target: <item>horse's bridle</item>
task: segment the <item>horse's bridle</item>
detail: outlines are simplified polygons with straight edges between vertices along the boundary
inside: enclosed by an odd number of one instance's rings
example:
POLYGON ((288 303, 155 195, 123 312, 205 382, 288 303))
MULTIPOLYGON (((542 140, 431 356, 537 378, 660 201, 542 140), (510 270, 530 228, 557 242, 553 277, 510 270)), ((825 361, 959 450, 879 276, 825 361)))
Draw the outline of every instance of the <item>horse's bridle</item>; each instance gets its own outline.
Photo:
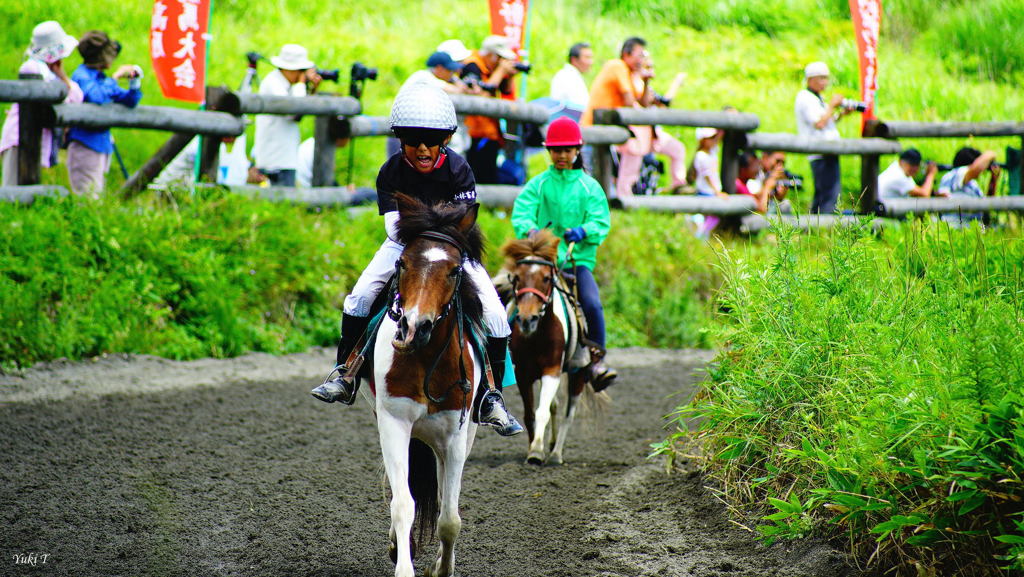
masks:
MULTIPOLYGON (((459 386, 466 397, 460 421, 460 427, 468 409, 468 394, 471 390, 471 384, 467 378, 463 352, 465 340, 463 332, 464 317, 461 295, 461 287, 464 270, 463 263, 467 254, 460 242, 452 236, 437 231, 425 231, 416 238, 424 238, 448 244, 456 248, 459 253, 459 264, 456 271, 455 284, 452 295, 445 307, 433 321, 434 325, 444 320, 453 309, 456 315, 455 322, 449 327, 444 346, 424 375, 423 386, 423 394, 429 401, 439 404, 445 402, 454 386, 459 386), (436 398, 431 394, 429 385, 433 374, 441 360, 445 355, 450 345, 452 334, 458 329, 460 379, 447 388, 442 395, 436 398)), ((393 321, 398 322, 404 315, 400 291, 401 270, 402 270, 400 258, 395 264, 394 296, 387 314, 393 321)))
MULTIPOLYGON (((544 316, 549 305, 556 283, 557 265, 553 262, 545 259, 537 258, 524 258, 516 261, 516 265, 528 264, 546 266, 550 267, 552 276, 551 279, 551 287, 547 294, 533 287, 524 287, 516 290, 515 295, 517 303, 521 297, 527 294, 533 294, 542 300, 542 306, 539 312, 540 317, 544 316)), ((516 276, 515 281, 518 285, 518 276, 516 276)))
MULTIPOLYGON (((437 241, 451 245, 459 251, 460 264, 457 268, 457 272, 453 294, 443 309, 433 321, 436 324, 448 316, 456 302, 461 306, 459 297, 464 270, 461 263, 466 257, 466 252, 458 240, 451 236, 440 232, 430 231, 425 231, 417 237, 437 241)), ((404 314, 401 295, 399 291, 402 267, 400 259, 395 262, 395 269, 394 296, 388 311, 388 317, 397 322, 404 314)))

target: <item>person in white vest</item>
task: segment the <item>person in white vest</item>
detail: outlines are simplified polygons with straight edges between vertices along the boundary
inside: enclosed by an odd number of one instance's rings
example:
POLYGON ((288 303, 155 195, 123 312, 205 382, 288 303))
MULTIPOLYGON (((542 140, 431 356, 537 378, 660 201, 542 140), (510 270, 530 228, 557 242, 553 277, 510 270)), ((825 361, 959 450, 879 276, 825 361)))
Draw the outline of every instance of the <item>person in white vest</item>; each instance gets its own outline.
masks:
MULTIPOLYGON (((298 118, 292 116, 260 114, 256 115, 254 157, 256 168, 267 177, 272 186, 294 187, 298 163, 298 151, 301 140, 298 118)), ((269 95, 302 97, 315 92, 322 79, 315 69, 305 48, 296 44, 285 44, 270 61, 277 69, 266 76, 260 84, 259 95, 269 95)))

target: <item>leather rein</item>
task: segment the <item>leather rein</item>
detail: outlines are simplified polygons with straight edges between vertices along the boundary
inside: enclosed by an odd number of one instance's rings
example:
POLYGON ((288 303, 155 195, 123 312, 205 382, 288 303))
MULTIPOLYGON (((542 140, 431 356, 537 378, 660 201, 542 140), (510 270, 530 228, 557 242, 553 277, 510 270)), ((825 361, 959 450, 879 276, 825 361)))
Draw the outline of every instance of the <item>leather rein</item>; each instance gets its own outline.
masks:
MULTIPOLYGON (((432 403, 441 404, 447 400, 454 388, 459 386, 464 395, 464 404, 460 421, 460 428, 468 411, 469 394, 473 387, 468 379, 464 359, 465 338, 463 333, 464 317, 461 294, 461 286, 464 273, 464 269, 461 263, 465 260, 466 252, 458 241, 454 237, 440 232, 426 231, 417 237, 447 244, 456 248, 460 256, 460 263, 457 269, 453 294, 442 311, 434 320, 435 325, 446 318, 454 310, 455 322, 450 324, 443 348, 435 358, 425 373, 422 388, 424 396, 432 403), (460 378, 446 389, 440 397, 434 397, 430 391, 430 381, 440 361, 448 352, 453 334, 458 329, 460 378)), ((402 268, 400 259, 396 264, 394 296, 387 314, 393 321, 398 322, 405 315, 399 290, 402 268)))

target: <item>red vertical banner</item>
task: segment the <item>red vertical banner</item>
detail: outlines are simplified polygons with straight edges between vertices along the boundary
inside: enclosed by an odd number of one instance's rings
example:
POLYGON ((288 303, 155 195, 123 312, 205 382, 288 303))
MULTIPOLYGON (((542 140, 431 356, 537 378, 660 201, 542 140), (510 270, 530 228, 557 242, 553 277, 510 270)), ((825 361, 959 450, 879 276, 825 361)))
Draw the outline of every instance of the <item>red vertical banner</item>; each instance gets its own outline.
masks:
POLYGON ((499 35, 507 37, 510 42, 510 47, 520 56, 524 41, 524 31, 526 27, 528 0, 489 0, 490 11, 491 31, 492 35, 499 35))
POLYGON ((155 0, 151 20, 150 49, 153 68, 164 96, 168 98, 198 103, 203 102, 205 89, 206 47, 210 0, 155 0))
POLYGON ((878 88, 878 44, 882 13, 881 0, 849 0, 858 49, 859 61, 861 100, 867 104, 867 109, 862 115, 862 129, 867 120, 875 118, 875 95, 878 88))

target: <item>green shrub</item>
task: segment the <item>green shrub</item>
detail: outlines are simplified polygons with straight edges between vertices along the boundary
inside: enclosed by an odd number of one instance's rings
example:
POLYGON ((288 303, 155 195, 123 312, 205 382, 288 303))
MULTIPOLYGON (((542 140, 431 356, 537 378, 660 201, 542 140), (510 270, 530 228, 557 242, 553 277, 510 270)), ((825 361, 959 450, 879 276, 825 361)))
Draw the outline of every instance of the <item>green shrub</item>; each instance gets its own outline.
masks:
POLYGON ((926 35, 927 46, 939 54, 951 70, 984 79, 1019 84, 1024 78, 1020 65, 1024 60, 1024 44, 1020 36, 1022 14, 1024 14, 1024 0, 979 0, 963 3, 955 8, 937 13, 934 17, 933 25, 926 35))
POLYGON ((662 449, 687 436, 687 421, 699 418, 698 438, 729 498, 763 507, 767 524, 760 528, 766 539, 843 532, 859 553, 879 567, 900 567, 900 574, 917 574, 915 566, 942 574, 996 574, 997 554, 1014 569, 1022 569, 1024 535, 1020 521, 1024 491, 1024 278, 1024 244, 1014 235, 951 230, 937 224, 908 226, 874 240, 868 230, 837 230, 824 247, 781 230, 775 256, 768 267, 743 262, 733 253, 721 253, 725 281, 719 303, 727 312, 721 341, 726 342, 700 396, 677 412, 679 430, 662 449))
MULTIPOLYGON (((286 353, 335 342, 343 297, 384 239, 380 219, 372 209, 353 217, 345 210, 314 211, 214 191, 199 197, 147 198, 127 203, 79 198, 41 199, 29 207, 0 202, 0 364, 21 366, 62 357, 76 359, 112 352, 148 353, 175 359, 232 356, 251 351, 286 353)), ((706 272, 712 251, 685 231, 681 220, 652 214, 617 214, 612 236, 602 250, 598 272, 606 304, 611 346, 709 346, 706 305, 719 280, 706 272)), ((491 243, 486 264, 494 272, 502 263, 499 247, 512 231, 505 214, 484 211, 479 222, 491 243)))

